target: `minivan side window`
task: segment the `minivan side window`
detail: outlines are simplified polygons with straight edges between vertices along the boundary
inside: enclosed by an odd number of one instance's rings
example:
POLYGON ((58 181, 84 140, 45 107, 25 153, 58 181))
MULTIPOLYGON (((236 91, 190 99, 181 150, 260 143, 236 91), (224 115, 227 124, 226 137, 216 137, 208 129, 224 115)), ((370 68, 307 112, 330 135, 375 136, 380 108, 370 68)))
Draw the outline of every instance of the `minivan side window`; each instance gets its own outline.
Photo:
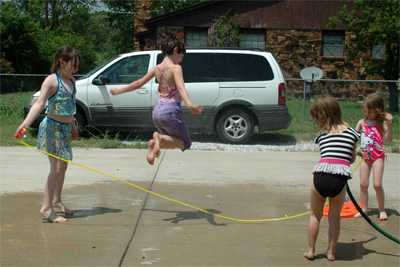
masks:
MULTIPOLYGON (((218 76, 218 72, 216 71, 215 60, 215 53, 186 53, 181 63, 183 74, 185 84, 186 83, 194 83, 215 82, 219 82, 218 76)), ((157 58, 157 64, 160 64, 162 62, 163 58, 160 53, 157 58)))
POLYGON ((270 65, 268 61, 265 57, 257 55, 245 54, 218 53, 217 53, 216 58, 217 69, 219 70, 220 76, 220 81, 224 82, 225 81, 266 81, 274 79, 274 75, 270 65))
POLYGON ((135 56, 127 57, 117 62, 108 68, 101 74, 107 79, 107 83, 112 84, 127 84, 139 79, 143 77, 147 73, 149 65, 150 55, 141 55, 135 56))

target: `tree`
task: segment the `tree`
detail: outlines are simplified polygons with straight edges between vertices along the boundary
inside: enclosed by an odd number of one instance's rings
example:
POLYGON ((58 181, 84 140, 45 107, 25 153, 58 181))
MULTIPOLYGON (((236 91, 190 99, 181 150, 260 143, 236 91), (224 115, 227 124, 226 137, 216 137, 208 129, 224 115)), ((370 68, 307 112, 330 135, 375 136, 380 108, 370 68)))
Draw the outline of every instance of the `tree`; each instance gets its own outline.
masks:
POLYGON ((103 0, 109 11, 107 12, 108 16, 108 21, 112 30, 109 34, 112 41, 112 45, 115 47, 117 54, 124 53, 133 51, 134 47, 134 21, 135 1, 115 0, 103 0))
POLYGON ((41 35, 41 27, 32 21, 29 15, 21 14, 20 9, 10 3, 2 4, 1 7, 0 25, 1 45, 1 61, 8 63, 1 65, 1 73, 13 71, 17 73, 35 73, 38 68, 43 71, 40 67, 44 65, 44 61, 41 57, 39 51, 40 43, 37 37, 41 35))
MULTIPOLYGON (((375 60, 370 63, 365 64, 367 71, 372 74, 378 74, 389 80, 396 80, 400 78, 399 73, 399 54, 400 42, 399 38, 400 32, 400 0, 354 0, 354 10, 348 11, 346 4, 342 9, 340 13, 340 17, 331 17, 329 24, 333 29, 340 25, 346 25, 347 29, 354 33, 346 50, 349 56, 349 60, 352 60, 363 52, 368 51, 377 43, 385 43, 385 54, 382 60, 375 60)), ((398 89, 394 86, 389 86, 389 91, 390 111, 394 113, 399 112, 398 104, 399 94, 398 89)))
POLYGON ((238 47, 241 39, 240 30, 240 21, 235 21, 231 18, 229 18, 226 13, 225 15, 220 16, 210 28, 210 32, 207 39, 207 45, 211 47, 238 47))
POLYGON ((90 3, 95 3, 95 0, 56 0, 48 1, 48 27, 46 27, 45 10, 46 2, 40 1, 15 0, 0 3, 1 7, 0 29, 1 39, 1 72, 8 72, 32 74, 48 73, 53 60, 55 51, 61 46, 67 44, 76 47, 83 55, 84 61, 79 70, 84 73, 95 67, 96 51, 93 44, 95 37, 87 29, 90 22, 90 15, 88 11, 90 3))

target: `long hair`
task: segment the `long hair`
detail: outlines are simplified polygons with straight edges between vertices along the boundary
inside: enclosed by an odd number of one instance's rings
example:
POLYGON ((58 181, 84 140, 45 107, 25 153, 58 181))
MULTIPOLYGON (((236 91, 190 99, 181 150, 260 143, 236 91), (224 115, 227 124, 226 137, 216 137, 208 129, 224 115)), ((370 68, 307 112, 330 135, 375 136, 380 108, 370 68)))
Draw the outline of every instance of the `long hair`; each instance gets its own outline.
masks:
POLYGON ((186 54, 186 49, 185 45, 182 41, 182 40, 177 38, 173 36, 169 36, 161 45, 161 49, 163 57, 164 56, 168 55, 172 55, 174 51, 174 48, 177 47, 178 49, 178 54, 186 54))
MULTIPOLYGON (((376 93, 375 93, 368 95, 363 102, 363 110, 365 111, 369 109, 371 109, 375 110, 377 114, 377 118, 376 119, 377 121, 378 127, 382 132, 383 128, 383 123, 385 119, 386 111, 385 113, 384 101, 380 94, 376 93)), ((368 116, 364 117, 367 118, 367 117, 368 116)))
POLYGON ((344 125, 348 126, 348 124, 342 120, 341 116, 342 116, 341 110, 339 105, 335 98, 328 96, 323 96, 315 100, 311 106, 310 110, 310 114, 316 125, 322 130, 329 130, 333 128, 337 128, 340 125, 344 125))
POLYGON ((56 53, 54 59, 53 64, 51 68, 51 72, 53 72, 57 70, 60 66, 60 60, 64 60, 66 62, 73 60, 72 64, 76 67, 78 67, 78 59, 80 64, 82 60, 82 57, 78 50, 71 46, 66 45, 61 47, 56 51, 56 53))

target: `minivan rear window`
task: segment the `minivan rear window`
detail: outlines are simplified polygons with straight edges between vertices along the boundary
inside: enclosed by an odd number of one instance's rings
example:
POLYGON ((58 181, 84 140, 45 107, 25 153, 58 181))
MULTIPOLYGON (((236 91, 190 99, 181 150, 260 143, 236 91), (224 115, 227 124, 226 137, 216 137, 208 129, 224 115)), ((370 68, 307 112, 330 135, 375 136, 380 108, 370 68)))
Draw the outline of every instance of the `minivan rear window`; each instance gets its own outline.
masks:
MULTIPOLYGON (((257 81, 266 81, 274 79, 274 74, 268 61, 265 57, 258 55, 226 53, 186 53, 181 64, 185 83, 206 82, 257 81)), ((157 64, 161 63, 163 59, 162 55, 160 53, 157 58, 157 64)))
POLYGON ((243 54, 221 53, 216 53, 216 59, 217 69, 219 70, 221 82, 228 81, 265 81, 274 79, 274 75, 270 65, 268 61, 265 57, 257 55, 243 54))
MULTIPOLYGON (((220 80, 218 76, 218 72, 216 70, 215 61, 215 57, 214 53, 186 53, 181 63, 183 74, 185 84, 186 83, 194 83, 215 82, 219 82, 220 80)), ((157 58, 157 64, 160 64, 162 62, 163 58, 160 53, 157 58)))

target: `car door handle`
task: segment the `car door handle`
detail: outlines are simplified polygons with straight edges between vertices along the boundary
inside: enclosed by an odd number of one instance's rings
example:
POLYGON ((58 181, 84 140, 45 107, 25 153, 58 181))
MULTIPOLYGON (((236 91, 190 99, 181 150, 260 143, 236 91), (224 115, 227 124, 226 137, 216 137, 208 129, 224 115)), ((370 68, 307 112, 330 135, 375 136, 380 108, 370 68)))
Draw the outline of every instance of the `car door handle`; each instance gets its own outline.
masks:
POLYGON ((136 92, 139 94, 147 94, 148 92, 148 90, 144 88, 145 89, 138 89, 136 92))

